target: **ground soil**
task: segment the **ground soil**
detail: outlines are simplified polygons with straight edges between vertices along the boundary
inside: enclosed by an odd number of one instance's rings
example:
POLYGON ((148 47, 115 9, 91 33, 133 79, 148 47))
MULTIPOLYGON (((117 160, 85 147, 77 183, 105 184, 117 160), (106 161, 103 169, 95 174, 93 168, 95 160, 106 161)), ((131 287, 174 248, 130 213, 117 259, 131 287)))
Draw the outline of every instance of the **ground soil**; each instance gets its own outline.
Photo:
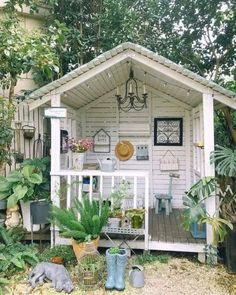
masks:
MULTIPOLYGON (((113 291, 106 291, 103 284, 99 289, 83 291, 79 285, 79 277, 73 267, 70 271, 70 273, 76 289, 70 294, 77 295, 100 295, 107 294, 116 295, 120 294, 159 295, 179 295, 183 294, 190 295, 229 295, 236 294, 236 275, 228 274, 222 265, 218 265, 213 267, 203 264, 201 264, 192 259, 175 257, 170 259, 168 263, 155 262, 150 264, 145 264, 145 286, 140 289, 136 289, 130 286, 128 280, 128 267, 126 274, 126 287, 123 292, 113 291)), ((31 290, 27 282, 26 275, 23 274, 13 277, 9 286, 12 291, 13 292, 8 294, 20 295, 33 294, 37 295, 66 294, 64 293, 58 293, 53 289, 51 289, 49 283, 45 283, 42 287, 38 286, 33 290, 31 290)))

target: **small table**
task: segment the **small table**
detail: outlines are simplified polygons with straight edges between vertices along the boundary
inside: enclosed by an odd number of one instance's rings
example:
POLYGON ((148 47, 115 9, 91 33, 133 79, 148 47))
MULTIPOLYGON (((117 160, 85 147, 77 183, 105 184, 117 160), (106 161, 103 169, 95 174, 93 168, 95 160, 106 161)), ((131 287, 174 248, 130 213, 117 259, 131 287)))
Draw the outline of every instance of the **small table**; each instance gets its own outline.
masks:
POLYGON ((110 236, 112 234, 117 234, 122 236, 122 240, 120 244, 118 246, 119 247, 124 244, 125 244, 132 253, 135 254, 135 253, 129 244, 129 241, 136 241, 140 236, 144 236, 145 235, 145 231, 143 228, 139 229, 130 228, 120 227, 108 227, 106 226, 102 228, 102 233, 104 233, 107 238, 115 245, 113 246, 117 246, 112 239, 110 236), (134 236, 132 240, 128 239, 129 236, 134 236))

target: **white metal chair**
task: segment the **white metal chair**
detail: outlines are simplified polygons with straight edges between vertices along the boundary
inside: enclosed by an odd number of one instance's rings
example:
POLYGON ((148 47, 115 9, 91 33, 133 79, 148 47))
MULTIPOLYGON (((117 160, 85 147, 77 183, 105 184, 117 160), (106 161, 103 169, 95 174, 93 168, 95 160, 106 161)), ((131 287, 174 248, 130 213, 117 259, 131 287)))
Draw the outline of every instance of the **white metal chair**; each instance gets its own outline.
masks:
POLYGON ((158 214, 159 214, 163 207, 163 203, 164 201, 164 206, 166 213, 166 215, 169 215, 172 211, 171 199, 173 198, 172 193, 172 186, 173 178, 179 178, 180 175, 176 173, 170 173, 169 176, 169 182, 168 193, 160 194, 155 194, 154 197, 156 198, 155 203, 155 213, 158 214))

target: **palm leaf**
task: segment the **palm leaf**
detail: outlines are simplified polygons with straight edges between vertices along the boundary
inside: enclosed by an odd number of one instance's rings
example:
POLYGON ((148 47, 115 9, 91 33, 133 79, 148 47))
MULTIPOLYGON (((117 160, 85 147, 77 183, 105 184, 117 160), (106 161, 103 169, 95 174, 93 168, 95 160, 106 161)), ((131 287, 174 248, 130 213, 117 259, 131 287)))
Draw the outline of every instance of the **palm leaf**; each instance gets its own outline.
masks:
POLYGON ((212 152, 210 157, 211 163, 215 163, 215 167, 217 174, 231 177, 236 176, 236 150, 231 149, 226 147, 221 147, 223 146, 216 145, 216 150, 213 152, 212 152))

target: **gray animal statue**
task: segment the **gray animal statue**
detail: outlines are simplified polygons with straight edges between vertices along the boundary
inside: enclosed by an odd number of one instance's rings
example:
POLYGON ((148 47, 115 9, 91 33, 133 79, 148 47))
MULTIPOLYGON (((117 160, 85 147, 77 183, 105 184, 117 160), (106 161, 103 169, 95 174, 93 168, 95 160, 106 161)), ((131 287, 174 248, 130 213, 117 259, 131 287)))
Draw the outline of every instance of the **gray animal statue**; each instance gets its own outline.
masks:
POLYGON ((45 279, 47 279, 51 280, 51 287, 55 288, 57 292, 61 292, 63 290, 68 293, 70 293, 73 291, 74 287, 71 280, 68 272, 64 266, 48 262, 42 262, 38 264, 37 264, 35 268, 33 269, 29 275, 29 282, 32 288, 35 288, 36 283, 38 280, 40 285, 43 285, 45 279))

